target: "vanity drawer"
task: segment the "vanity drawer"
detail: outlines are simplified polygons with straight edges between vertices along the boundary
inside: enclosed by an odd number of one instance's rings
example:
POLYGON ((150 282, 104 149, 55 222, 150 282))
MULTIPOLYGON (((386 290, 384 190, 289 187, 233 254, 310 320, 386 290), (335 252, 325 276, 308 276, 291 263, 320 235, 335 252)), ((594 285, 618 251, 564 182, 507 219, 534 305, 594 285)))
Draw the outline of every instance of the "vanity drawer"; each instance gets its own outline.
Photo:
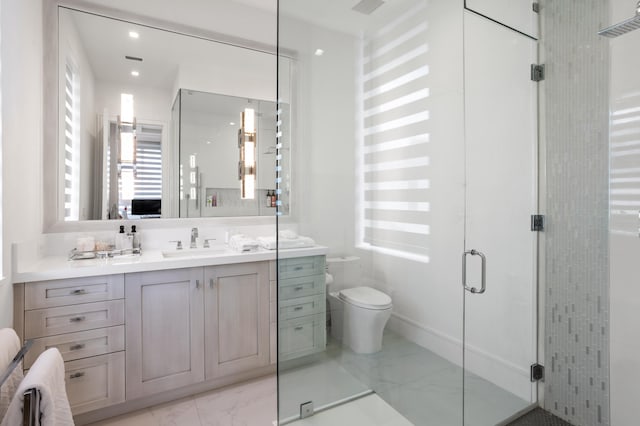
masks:
POLYGON ((289 279, 281 279, 279 286, 279 300, 281 301, 289 299, 320 294, 324 295, 326 286, 325 281, 325 273, 319 275, 293 278, 289 279))
POLYGON ((35 310, 25 312, 25 339, 35 338, 94 329, 124 324, 124 300, 111 301, 90 303, 85 304, 35 310))
POLYGON ((124 326, 111 327, 74 333, 70 333, 54 336, 34 339, 33 345, 24 357, 24 368, 30 368, 40 354, 51 347, 57 347, 65 361, 70 361, 124 350, 124 326))
POLYGON ((28 310, 62 306, 85 303, 117 299, 122 299, 124 296, 124 274, 113 275, 56 280, 33 282, 25 284, 25 309, 28 310))
POLYGON ((308 276, 322 274, 324 278, 325 270, 325 256, 313 256, 309 257, 304 257, 283 259, 278 261, 278 271, 279 273, 278 278, 281 280, 290 278, 308 276))
POLYGON ((279 352, 279 361, 284 361, 312 354, 324 350, 326 338, 325 333, 325 314, 311 316, 281 322, 279 329, 279 339, 280 343, 279 352))
POLYGON ((124 351, 67 362, 65 362, 65 378, 67 395, 74 415, 75 415, 125 401, 125 360, 124 351))
POLYGON ((324 294, 281 301, 279 305, 279 319, 280 321, 312 315, 324 313, 326 309, 326 302, 324 294))

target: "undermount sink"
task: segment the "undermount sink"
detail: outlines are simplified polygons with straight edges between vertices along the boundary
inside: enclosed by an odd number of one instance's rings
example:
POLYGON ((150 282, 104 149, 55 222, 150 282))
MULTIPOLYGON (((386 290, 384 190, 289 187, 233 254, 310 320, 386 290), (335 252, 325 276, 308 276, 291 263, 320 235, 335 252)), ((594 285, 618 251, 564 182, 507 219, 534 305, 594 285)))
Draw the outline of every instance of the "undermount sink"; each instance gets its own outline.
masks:
POLYGON ((200 257, 215 256, 227 252, 227 247, 212 247, 210 248, 202 248, 190 249, 172 250, 162 251, 162 256, 165 258, 177 258, 200 257))

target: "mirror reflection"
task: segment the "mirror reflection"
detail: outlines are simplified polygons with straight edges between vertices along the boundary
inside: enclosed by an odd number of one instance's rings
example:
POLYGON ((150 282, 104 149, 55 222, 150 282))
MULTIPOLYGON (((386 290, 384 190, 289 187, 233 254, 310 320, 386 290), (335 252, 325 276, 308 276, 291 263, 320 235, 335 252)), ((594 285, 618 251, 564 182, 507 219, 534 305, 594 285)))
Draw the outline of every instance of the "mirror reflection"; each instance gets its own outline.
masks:
MULTIPOLYGON (((172 126, 178 128, 179 148, 179 217, 247 216, 252 215, 275 215, 275 192, 276 114, 277 110, 275 102, 235 97, 183 89, 179 93, 172 110, 172 126), (250 109, 255 115, 255 184, 252 190, 243 198, 239 181, 239 162, 241 146, 238 140, 238 131, 241 127, 241 113, 250 109)), ((284 123, 288 123, 288 105, 281 105, 281 115, 284 123)), ((288 138, 283 136, 280 140, 283 144, 282 152, 288 152, 288 138)), ((288 196, 283 192, 284 211, 288 206, 288 196)))
MULTIPOLYGON (((65 221, 88 220, 275 215, 276 116, 277 109, 274 101, 276 58, 271 54, 175 33, 67 8, 59 7, 59 100, 59 133, 58 218, 65 221), (241 132, 241 113, 251 111, 255 132, 241 132)), ((289 146, 289 129, 281 129, 283 177, 282 212, 288 214, 289 146)), ((284 98, 279 113, 289 115, 289 107, 284 98)))

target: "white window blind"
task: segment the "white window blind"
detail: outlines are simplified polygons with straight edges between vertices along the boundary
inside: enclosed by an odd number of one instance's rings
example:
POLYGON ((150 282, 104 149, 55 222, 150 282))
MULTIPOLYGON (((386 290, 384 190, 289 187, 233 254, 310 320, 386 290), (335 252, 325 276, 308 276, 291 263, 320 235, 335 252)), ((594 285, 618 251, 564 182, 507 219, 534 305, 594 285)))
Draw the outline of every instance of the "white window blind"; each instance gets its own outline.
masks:
POLYGON ((78 91, 78 83, 77 74, 73 65, 67 61, 65 69, 65 94, 64 117, 65 121, 64 136, 64 217, 66 221, 79 219, 79 145, 78 140, 79 136, 78 91))
MULTIPOLYGON (((131 164, 121 164, 121 171, 128 170, 135 170, 134 177, 134 184, 133 199, 161 199, 162 195, 162 154, 161 141, 162 129, 160 126, 144 125, 138 125, 136 132, 136 160, 135 167, 131 164)), ((124 200, 122 196, 122 181, 119 180, 119 208, 122 213, 126 205, 129 209, 130 204, 130 200, 124 200)))
POLYGON ((610 143, 609 147, 610 165, 610 195, 609 200, 612 232, 635 235, 640 207, 640 160, 640 110, 638 96, 628 96, 615 100, 614 107, 610 117, 610 143))
POLYGON ((424 12, 424 4, 397 17, 367 36, 363 42, 361 71, 362 141, 360 148, 359 227, 358 246, 389 254, 428 262, 429 226, 430 157, 428 148, 430 140, 428 124, 429 117, 428 100, 430 92, 428 86, 429 67, 427 63, 428 54, 427 35, 428 24, 424 12))

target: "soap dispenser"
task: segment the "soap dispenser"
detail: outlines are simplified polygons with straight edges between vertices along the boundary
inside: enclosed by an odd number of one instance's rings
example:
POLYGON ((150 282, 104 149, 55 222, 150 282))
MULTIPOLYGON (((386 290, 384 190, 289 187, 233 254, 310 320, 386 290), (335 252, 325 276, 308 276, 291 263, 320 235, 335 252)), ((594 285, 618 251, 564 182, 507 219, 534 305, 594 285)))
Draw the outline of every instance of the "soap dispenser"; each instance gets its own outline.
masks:
POLYGON ((124 247, 126 235, 125 232, 125 226, 120 224, 119 231, 116 236, 115 241, 115 246, 116 250, 122 250, 124 247))
POLYGON ((140 243, 140 236, 138 232, 137 233, 136 225, 132 225, 131 228, 132 242, 132 246, 134 253, 139 253, 141 248, 140 243))

